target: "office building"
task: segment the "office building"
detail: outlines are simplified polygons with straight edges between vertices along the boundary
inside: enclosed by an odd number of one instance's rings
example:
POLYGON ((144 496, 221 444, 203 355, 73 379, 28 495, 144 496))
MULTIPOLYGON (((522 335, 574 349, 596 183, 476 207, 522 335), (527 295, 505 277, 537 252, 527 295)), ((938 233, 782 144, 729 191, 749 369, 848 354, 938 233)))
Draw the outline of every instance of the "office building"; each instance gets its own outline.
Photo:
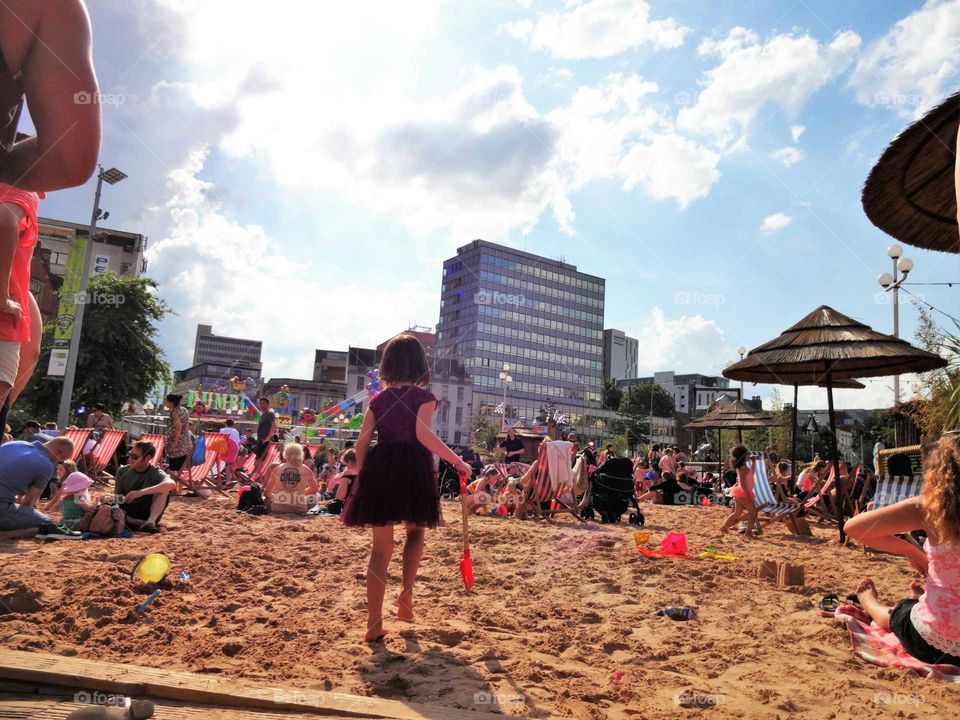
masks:
MULTIPOLYGON (((236 368, 243 371, 255 370, 258 378, 262 367, 261 359, 262 341, 214 335, 210 325, 198 325, 195 341, 194 360, 194 365, 209 363, 236 368)), ((237 372, 236 375, 243 375, 243 372, 237 372)))
POLYGON ((347 384, 347 352, 316 349, 315 354, 313 381, 318 382, 338 383, 347 384))
POLYGON ((622 331, 614 329, 605 329, 603 333, 603 375, 605 379, 620 380, 637 377, 638 371, 638 340, 627 336, 622 331))
POLYGON ((689 417, 698 417, 708 412, 713 402, 723 397, 734 399, 739 398, 739 385, 731 388, 729 379, 721 376, 709 376, 698 374, 677 374, 672 371, 657 372, 652 376, 617 381, 618 386, 625 390, 632 385, 656 384, 662 387, 674 397, 676 412, 689 417))
POLYGON ((608 427, 614 416, 601 408, 603 365, 604 279, 584 272, 561 260, 550 259, 478 239, 457 249, 457 255, 444 262, 436 349, 438 356, 460 360, 473 383, 473 412, 494 417, 503 398, 503 383, 499 376, 506 362, 513 382, 509 383, 505 412, 509 422, 534 421, 545 406, 552 403, 579 432, 595 438, 605 423, 608 427))
MULTIPOLYGON (((106 228, 97 226, 92 256, 91 275, 106 272, 113 272, 121 276, 138 277, 147 270, 147 262, 144 257, 148 239, 140 234, 106 228)), ((40 247, 50 251, 49 265, 51 273, 62 278, 65 271, 67 256, 74 238, 89 236, 89 225, 40 217, 38 221, 38 243, 40 247)))

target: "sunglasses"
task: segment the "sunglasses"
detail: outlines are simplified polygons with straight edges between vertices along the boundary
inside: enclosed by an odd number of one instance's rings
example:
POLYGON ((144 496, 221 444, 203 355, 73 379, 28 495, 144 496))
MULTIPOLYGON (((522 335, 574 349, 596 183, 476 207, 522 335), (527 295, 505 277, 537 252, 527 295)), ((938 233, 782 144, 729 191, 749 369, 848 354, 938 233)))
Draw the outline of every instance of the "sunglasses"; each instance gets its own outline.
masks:
POLYGON ((132 460, 138 460, 142 458, 143 456, 138 454, 130 453, 129 452, 128 457, 128 458, 132 460))

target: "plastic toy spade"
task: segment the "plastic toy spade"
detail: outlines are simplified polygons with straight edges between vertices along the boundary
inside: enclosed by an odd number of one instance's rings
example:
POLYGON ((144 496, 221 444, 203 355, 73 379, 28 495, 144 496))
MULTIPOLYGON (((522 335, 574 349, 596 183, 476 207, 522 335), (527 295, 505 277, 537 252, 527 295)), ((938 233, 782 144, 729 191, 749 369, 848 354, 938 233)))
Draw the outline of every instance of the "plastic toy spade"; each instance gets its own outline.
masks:
POLYGON ((474 583, 472 559, 469 546, 468 523, 469 511, 468 511, 466 495, 466 475, 460 474, 460 495, 463 514, 463 553, 460 563, 460 573, 464 583, 465 588, 468 590, 472 589, 474 583))

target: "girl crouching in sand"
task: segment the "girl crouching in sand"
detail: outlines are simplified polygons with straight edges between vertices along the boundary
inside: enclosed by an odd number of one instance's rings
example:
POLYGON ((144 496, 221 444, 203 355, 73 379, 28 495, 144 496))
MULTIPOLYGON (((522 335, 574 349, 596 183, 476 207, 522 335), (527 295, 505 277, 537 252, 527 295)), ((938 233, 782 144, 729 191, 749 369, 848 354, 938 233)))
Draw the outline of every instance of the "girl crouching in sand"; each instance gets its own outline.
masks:
POLYGON ((916 569, 926 576, 925 593, 921 584, 914 582, 911 588, 914 597, 901 600, 892 608, 880 603, 875 585, 870 578, 864 578, 858 588, 858 596, 863 609, 879 627, 892 632, 910 655, 926 663, 960 665, 960 436, 954 434, 940 439, 924 465, 924 483, 921 496, 858 515, 845 524, 846 533, 863 544, 882 551, 905 556, 916 569), (928 535, 922 550, 896 535, 922 529, 928 535))
POLYGON ((754 469, 747 466, 748 452, 745 446, 741 445, 731 447, 731 465, 737 475, 737 482, 732 491, 733 501, 733 511, 720 529, 720 533, 725 533, 735 524, 739 521, 742 515, 747 514, 747 526, 745 534, 746 538, 752 538, 754 533, 760 534, 759 521, 753 492, 754 480, 754 469))
POLYGON ((437 399, 425 388, 431 380, 423 348, 415 336, 405 333, 391 339, 384 350, 378 375, 385 389, 372 400, 365 415, 356 447, 358 479, 353 483, 343 509, 343 522, 348 526, 373 528, 373 540, 366 580, 368 615, 365 641, 376 641, 384 636, 382 609, 389 563, 394 549, 394 525, 401 522, 405 524, 406 538, 403 550, 402 585, 398 601, 398 620, 414 622, 413 590, 424 545, 424 528, 440 525, 439 487, 433 458, 434 454, 453 464, 461 474, 470 475, 471 467, 455 454, 431 429, 437 399), (370 444, 374 431, 378 431, 378 443, 371 449, 370 444))

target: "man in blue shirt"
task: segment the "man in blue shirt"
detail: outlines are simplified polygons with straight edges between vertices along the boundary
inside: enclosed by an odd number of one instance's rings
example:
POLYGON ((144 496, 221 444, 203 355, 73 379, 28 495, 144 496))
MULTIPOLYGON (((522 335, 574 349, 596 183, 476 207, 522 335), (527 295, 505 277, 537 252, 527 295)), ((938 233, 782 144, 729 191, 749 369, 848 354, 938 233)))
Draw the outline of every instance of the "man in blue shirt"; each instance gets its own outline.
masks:
POLYGON ((69 438, 55 438, 46 442, 11 441, 0 445, 0 532, 9 537, 14 534, 6 531, 22 531, 15 536, 29 536, 35 534, 41 526, 54 524, 50 518, 36 509, 36 504, 48 482, 56 475, 56 466, 72 457, 74 446, 69 438), (17 504, 17 496, 24 495, 22 503, 17 504))

